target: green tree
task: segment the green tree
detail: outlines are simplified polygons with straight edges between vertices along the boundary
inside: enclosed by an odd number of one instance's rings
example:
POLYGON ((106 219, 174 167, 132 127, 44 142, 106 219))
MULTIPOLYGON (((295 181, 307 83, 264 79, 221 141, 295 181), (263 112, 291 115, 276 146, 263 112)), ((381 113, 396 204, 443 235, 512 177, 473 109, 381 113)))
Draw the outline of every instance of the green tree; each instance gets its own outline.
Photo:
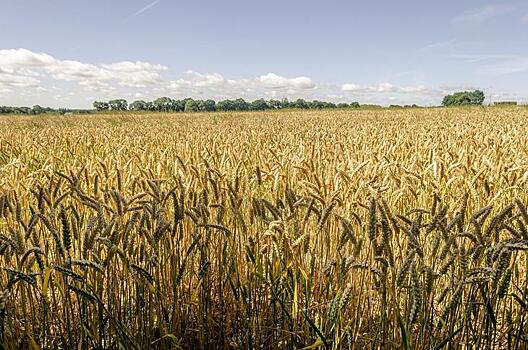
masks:
POLYGON ((172 111, 173 101, 171 98, 167 97, 160 97, 153 101, 153 105, 156 111, 165 112, 172 111))
POLYGON ((148 106, 146 102, 142 100, 136 100, 129 105, 129 109, 135 111, 144 111, 148 110, 148 106))
POLYGON ((305 109, 309 108, 309 104, 303 99, 299 99, 301 98, 298 99, 292 103, 292 107, 294 108, 305 109))
POLYGON ((210 112, 211 111, 215 111, 216 109, 216 104, 214 100, 209 99, 207 100, 202 100, 198 101, 198 107, 200 111, 210 112))
POLYGON ((229 111, 233 110, 233 104, 231 100, 221 100, 223 101, 219 101, 216 105, 216 109, 219 111, 229 111))
POLYGON ((442 106, 451 106, 474 105, 482 105, 485 99, 484 93, 478 89, 474 91, 469 91, 457 92, 453 94, 445 96, 442 102, 442 106))
POLYGON ((272 109, 281 109, 281 101, 274 99, 272 99, 268 101, 268 106, 272 109))
POLYGON ((195 112, 199 111, 199 107, 197 102, 192 99, 188 99, 185 104, 184 112, 195 112))
POLYGON ((102 111, 110 109, 109 108, 109 104, 106 102, 98 101, 94 101, 93 103, 93 107, 98 111, 102 111))
POLYGON ((252 101, 250 104, 249 109, 252 110, 258 111, 261 110, 266 110, 270 108, 270 107, 267 102, 263 99, 257 99, 259 100, 252 101))
POLYGON ((236 111, 244 111, 249 110, 249 103, 247 103, 244 99, 240 98, 234 100, 234 107, 236 111))
POLYGON ((280 108, 282 109, 291 108, 293 107, 293 103, 288 100, 287 98, 283 98, 280 103, 281 103, 281 107, 280 108))
POLYGON ((121 110, 119 111, 127 110, 128 104, 126 100, 124 99, 115 99, 108 102, 108 107, 109 105, 110 110, 121 110))
POLYGON ((45 112, 45 109, 39 105, 34 105, 32 109, 32 113, 35 114, 41 114, 45 112))

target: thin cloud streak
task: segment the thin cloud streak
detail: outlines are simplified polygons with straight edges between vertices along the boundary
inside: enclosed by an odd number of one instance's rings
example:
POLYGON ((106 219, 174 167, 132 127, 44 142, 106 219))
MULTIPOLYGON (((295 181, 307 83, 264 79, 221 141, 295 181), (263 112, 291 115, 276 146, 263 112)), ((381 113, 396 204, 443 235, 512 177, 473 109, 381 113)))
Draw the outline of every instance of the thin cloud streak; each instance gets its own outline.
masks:
POLYGON ((444 48, 448 47, 452 45, 456 42, 456 39, 450 39, 450 40, 432 43, 423 47, 422 47, 417 51, 424 51, 437 49, 444 48))
POLYGON ((506 59, 502 61, 492 65, 488 65, 482 68, 482 72, 488 74, 498 75, 519 74, 528 72, 528 56, 517 56, 512 58, 506 59))
POLYGON ((475 10, 471 11, 464 12, 454 17, 452 21, 454 24, 458 24, 479 25, 487 21, 496 17, 508 14, 514 11, 518 6, 509 4, 504 4, 500 5, 488 5, 475 10))
POLYGON ((125 19, 124 22, 127 22, 131 20, 145 12, 157 5, 161 0, 156 0, 152 2, 134 13, 125 19))
POLYGON ((476 63, 484 61, 510 59, 515 57, 517 57, 513 55, 501 54, 450 54, 446 56, 448 57, 460 60, 464 62, 465 63, 476 63))

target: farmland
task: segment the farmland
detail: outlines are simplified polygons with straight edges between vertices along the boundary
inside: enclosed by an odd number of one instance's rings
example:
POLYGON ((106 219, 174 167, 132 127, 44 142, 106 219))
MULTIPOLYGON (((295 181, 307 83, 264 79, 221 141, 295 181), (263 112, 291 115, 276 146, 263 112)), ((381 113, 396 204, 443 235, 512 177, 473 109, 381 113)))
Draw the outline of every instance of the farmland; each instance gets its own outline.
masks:
POLYGON ((526 348, 528 340, 528 212, 528 111, 527 107, 495 107, 379 110, 279 111, 229 113, 113 113, 83 116, 4 116, 0 118, 0 340, 4 347, 81 348, 317 348, 459 348, 526 348))

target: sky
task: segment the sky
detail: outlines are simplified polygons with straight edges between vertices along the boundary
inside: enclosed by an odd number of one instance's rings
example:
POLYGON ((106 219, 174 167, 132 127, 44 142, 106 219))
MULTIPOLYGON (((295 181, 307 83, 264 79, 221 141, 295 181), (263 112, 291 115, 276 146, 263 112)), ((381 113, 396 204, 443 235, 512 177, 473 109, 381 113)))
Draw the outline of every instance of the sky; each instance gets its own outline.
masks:
POLYGON ((93 101, 117 98, 151 100, 161 96, 223 99, 240 97, 249 100, 260 98, 316 99, 337 102, 438 105, 445 94, 460 90, 481 89, 486 93, 487 102, 506 100, 528 101, 528 1, 456 0, 328 0, 322 1, 302 0, 110 0, 0 0, 0 105, 41 106, 83 108, 91 107, 93 101))

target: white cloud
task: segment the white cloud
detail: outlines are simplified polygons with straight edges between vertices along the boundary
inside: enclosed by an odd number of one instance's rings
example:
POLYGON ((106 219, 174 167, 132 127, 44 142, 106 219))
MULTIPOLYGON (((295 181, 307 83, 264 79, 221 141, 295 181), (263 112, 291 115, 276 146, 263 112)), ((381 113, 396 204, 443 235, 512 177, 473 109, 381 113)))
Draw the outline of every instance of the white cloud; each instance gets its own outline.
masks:
POLYGON ((6 73, 0 70, 0 87, 4 90, 15 88, 25 88, 38 87, 40 82, 39 80, 33 77, 27 76, 21 76, 13 74, 6 73))
POLYGON ((26 77, 37 76, 45 74, 50 78, 55 80, 69 82, 82 82, 87 86, 96 86, 103 82, 114 81, 124 86, 140 87, 144 87, 149 84, 155 84, 162 80, 160 73, 168 68, 161 65, 155 65, 145 62, 130 62, 128 61, 97 65, 71 60, 61 60, 47 54, 41 53, 36 53, 26 49, 20 49, 0 50, 0 68, 2 72, 20 77, 26 77))
POLYGON ((347 92, 362 91, 363 89, 360 85, 349 83, 345 83, 347 84, 343 84, 341 90, 347 92))
POLYGON ((100 65, 108 72, 105 72, 108 76, 120 81, 120 84, 124 86, 137 87, 144 87, 148 84, 153 84, 161 82, 162 80, 160 73, 168 69, 166 66, 138 61, 134 62, 125 61, 109 64, 100 65))
POLYGON ((212 87, 225 85, 226 81, 222 75, 218 73, 206 73, 204 74, 189 70, 185 72, 187 79, 179 80, 186 85, 193 85, 197 87, 212 87))
POLYGON ((393 85, 389 83, 381 83, 374 89, 379 92, 393 92, 397 90, 397 88, 393 85))
POLYGON ((250 99, 255 98, 261 98, 266 96, 272 98, 284 97, 288 98, 295 97, 308 97, 316 89, 316 85, 310 78, 304 77, 288 78, 280 76, 274 73, 270 73, 257 77, 248 77, 236 79, 227 79, 222 75, 218 73, 201 73, 190 70, 184 72, 184 77, 179 79, 168 82, 167 87, 170 93, 183 94, 190 96, 197 96, 201 97, 206 96, 217 99, 242 97, 250 99))
POLYGON ((311 79, 307 77, 302 76, 294 78, 286 78, 273 73, 269 73, 261 76, 257 79, 261 83, 266 87, 274 89, 312 89, 316 87, 315 83, 311 79))
POLYGON ((423 85, 415 86, 407 86, 401 87, 395 86, 390 83, 385 82, 375 85, 360 85, 351 83, 343 84, 340 89, 344 92, 369 93, 407 93, 419 93, 425 92, 429 89, 423 85))
POLYGON ((45 54, 40 54, 32 52, 26 49, 9 49, 5 50, 0 50, 0 66, 3 70, 10 69, 12 70, 22 68, 40 68, 40 67, 53 64, 55 60, 52 56, 45 54))
POLYGON ((108 72, 101 68, 91 64, 87 64, 77 61, 66 60, 64 61, 56 60, 51 64, 41 67, 50 74, 54 79, 64 81, 77 81, 87 79, 99 80, 100 81, 110 79, 108 72))
POLYGON ((458 15, 453 18, 453 23, 467 24, 472 25, 478 25, 483 23, 495 17, 508 14, 514 11, 517 7, 516 5, 508 4, 501 4, 499 5, 488 5, 475 10, 462 13, 458 15))
POLYGON ((425 86, 423 85, 420 85, 416 86, 412 86, 404 87, 400 88, 400 91, 406 93, 418 93, 427 92, 428 90, 429 89, 425 86))

